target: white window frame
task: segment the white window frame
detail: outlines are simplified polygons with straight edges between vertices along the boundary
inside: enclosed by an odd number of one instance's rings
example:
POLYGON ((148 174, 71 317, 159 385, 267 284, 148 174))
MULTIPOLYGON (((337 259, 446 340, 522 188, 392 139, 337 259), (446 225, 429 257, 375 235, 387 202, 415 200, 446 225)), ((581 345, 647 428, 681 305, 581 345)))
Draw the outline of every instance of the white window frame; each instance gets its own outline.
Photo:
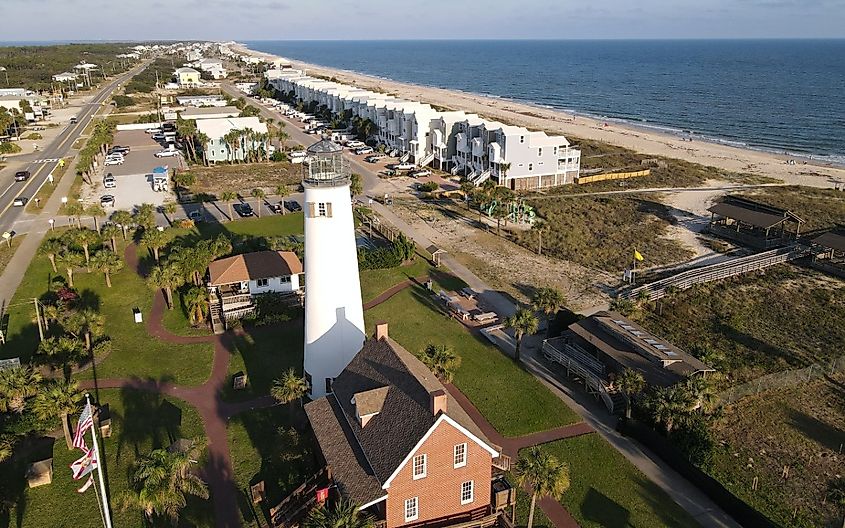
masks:
POLYGON ((416 520, 419 518, 419 510, 418 497, 413 497, 405 500, 404 503, 404 516, 405 522, 408 522, 416 520))
POLYGON ((461 501, 461 505, 471 504, 474 500, 474 481, 466 481, 461 484, 461 495, 460 497, 461 501), (467 493, 468 491, 468 496, 466 499, 467 493))
POLYGON ((421 479, 426 477, 427 473, 427 454, 421 454, 413 457, 412 462, 412 476, 413 480, 421 479), (417 471, 418 464, 417 463, 418 459, 421 459, 421 471, 419 474, 417 471))
POLYGON ((467 443, 461 443, 454 446, 453 451, 453 460, 454 468, 458 468, 466 466, 467 462, 467 443), (461 460, 458 460, 459 456, 459 447, 462 450, 460 454, 461 460))

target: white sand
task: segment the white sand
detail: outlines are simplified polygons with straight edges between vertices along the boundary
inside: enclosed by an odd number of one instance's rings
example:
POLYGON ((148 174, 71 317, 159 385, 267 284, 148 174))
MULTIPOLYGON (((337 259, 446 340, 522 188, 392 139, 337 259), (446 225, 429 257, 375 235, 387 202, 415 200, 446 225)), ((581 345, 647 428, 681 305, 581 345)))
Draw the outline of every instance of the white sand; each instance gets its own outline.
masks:
MULTIPOLYGON (((291 60, 293 67, 307 70, 309 74, 334 77, 340 82, 368 89, 382 91, 405 99, 419 101, 439 106, 478 114, 488 118, 531 128, 578 138, 602 141, 648 155, 671 157, 731 171, 748 173, 781 179, 786 183, 832 188, 836 182, 845 182, 845 168, 810 161, 805 165, 798 159, 795 166, 786 164, 787 156, 702 141, 687 142, 676 136, 615 123, 606 124, 598 120, 516 102, 457 91, 407 84, 291 60)), ((237 51, 272 60, 279 57, 273 55, 248 49, 242 46, 234 46, 237 51)))

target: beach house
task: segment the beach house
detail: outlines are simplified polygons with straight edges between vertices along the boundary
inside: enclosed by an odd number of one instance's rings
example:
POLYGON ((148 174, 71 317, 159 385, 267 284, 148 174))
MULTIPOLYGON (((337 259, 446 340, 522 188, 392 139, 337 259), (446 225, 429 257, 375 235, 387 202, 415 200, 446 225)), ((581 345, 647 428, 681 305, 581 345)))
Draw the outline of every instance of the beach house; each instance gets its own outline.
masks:
POLYGON ((180 88, 192 88, 200 85, 200 73, 195 69, 188 67, 182 67, 177 69, 176 68, 174 75, 176 79, 176 82, 180 88))
POLYGON ((319 447, 326 474, 330 475, 328 500, 346 499, 374 517, 378 526, 389 528, 404 526, 450 526, 472 521, 468 526, 491 526, 510 503, 513 489, 500 473, 510 467, 510 459, 500 454, 502 449, 491 442, 439 380, 421 361, 388 336, 387 323, 376 325, 375 335, 364 342, 363 347, 331 385, 331 393, 305 405, 305 410, 319 447))
POLYGON ((208 281, 207 286, 212 303, 216 306, 224 321, 242 317, 255 312, 256 296, 264 294, 273 293, 293 296, 292 301, 298 304, 304 282, 300 278, 304 267, 295 253, 288 251, 258 251, 215 260, 208 266, 208 281))
POLYGON ((266 124, 262 123, 258 117, 236 117, 234 118, 217 118, 197 120, 197 131, 208 136, 209 140, 203 147, 204 154, 206 160, 211 163, 231 161, 243 161, 250 150, 268 150, 269 142, 266 136, 268 130, 266 124), (230 133, 236 130, 241 132, 237 138, 233 138, 230 133), (256 138, 251 132, 265 135, 263 139, 256 138))

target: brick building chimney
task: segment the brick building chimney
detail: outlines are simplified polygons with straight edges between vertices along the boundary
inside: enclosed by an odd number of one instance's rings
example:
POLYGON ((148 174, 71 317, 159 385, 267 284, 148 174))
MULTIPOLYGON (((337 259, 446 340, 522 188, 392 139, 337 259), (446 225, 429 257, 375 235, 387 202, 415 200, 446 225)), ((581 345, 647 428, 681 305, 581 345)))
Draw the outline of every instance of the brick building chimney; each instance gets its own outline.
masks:
POLYGON ((440 412, 447 413, 447 395, 445 391, 441 389, 434 391, 430 392, 430 406, 432 414, 436 417, 440 412))

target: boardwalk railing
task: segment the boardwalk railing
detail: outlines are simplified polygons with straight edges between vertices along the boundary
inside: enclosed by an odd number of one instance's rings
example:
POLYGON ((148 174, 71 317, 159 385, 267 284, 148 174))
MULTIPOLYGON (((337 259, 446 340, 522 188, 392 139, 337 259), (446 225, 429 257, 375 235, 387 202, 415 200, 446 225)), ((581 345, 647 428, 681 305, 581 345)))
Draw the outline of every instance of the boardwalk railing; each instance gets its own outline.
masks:
POLYGON ((667 290, 671 288, 682 290, 687 289, 695 285, 727 278, 746 273, 760 270, 805 256, 807 253, 805 249, 796 246, 776 249, 738 258, 704 267, 685 271, 673 276, 623 292, 619 296, 625 299, 637 299, 646 294, 649 300, 657 300, 664 296, 667 290))
POLYGON ((544 340, 542 349, 545 358, 559 364, 566 368, 568 374, 573 374, 584 382, 585 386, 590 393, 599 396, 612 415, 620 410, 620 403, 609 391, 605 382, 596 372, 592 362, 599 362, 576 346, 565 342, 560 339, 544 340))

